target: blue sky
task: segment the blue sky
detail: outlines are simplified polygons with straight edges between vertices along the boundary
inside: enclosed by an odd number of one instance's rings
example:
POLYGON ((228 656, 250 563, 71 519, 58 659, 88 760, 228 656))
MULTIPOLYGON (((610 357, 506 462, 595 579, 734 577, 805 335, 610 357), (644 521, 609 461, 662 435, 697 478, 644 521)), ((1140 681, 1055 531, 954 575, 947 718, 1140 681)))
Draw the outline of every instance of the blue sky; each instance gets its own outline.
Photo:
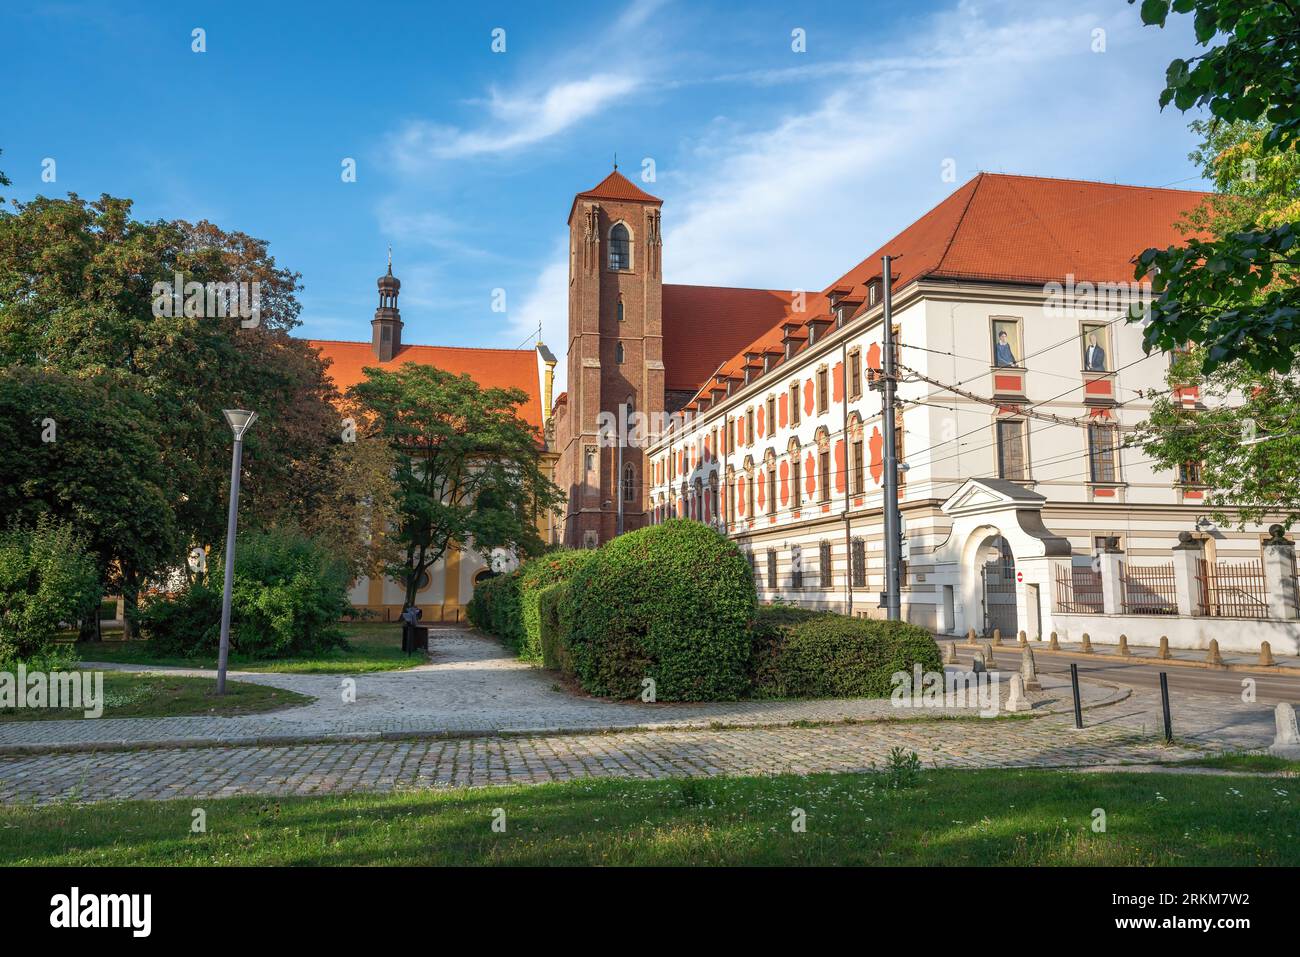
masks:
POLYGON ((641 185, 664 199, 666 281, 820 289, 980 170, 1197 188, 1185 116, 1156 109, 1167 61, 1192 50, 1191 32, 1178 16, 1166 30, 1140 27, 1134 8, 1121 0, 745 4, 653 0, 625 3, 171 3, 48 2, 0 11, 6 53, 0 65, 0 166, 14 182, 6 196, 110 193, 133 198, 140 218, 202 218, 267 239, 280 264, 303 273, 303 335, 365 340, 389 243, 393 244, 407 342, 517 347, 541 324, 552 347, 564 352, 565 220, 573 194, 604 178, 617 151, 622 171, 639 181, 645 158, 654 160, 655 180, 641 185), (341 182, 341 162, 356 159, 357 183, 341 182), (56 160, 57 181, 41 182, 41 162, 56 160), (206 53, 190 50, 195 27, 206 30, 206 53), (506 52, 491 52, 493 29, 505 29, 506 52), (496 288, 506 290, 506 314, 491 311, 496 288), (806 34, 806 53, 791 49, 794 29, 806 34), (956 182, 941 176, 950 159, 956 182))

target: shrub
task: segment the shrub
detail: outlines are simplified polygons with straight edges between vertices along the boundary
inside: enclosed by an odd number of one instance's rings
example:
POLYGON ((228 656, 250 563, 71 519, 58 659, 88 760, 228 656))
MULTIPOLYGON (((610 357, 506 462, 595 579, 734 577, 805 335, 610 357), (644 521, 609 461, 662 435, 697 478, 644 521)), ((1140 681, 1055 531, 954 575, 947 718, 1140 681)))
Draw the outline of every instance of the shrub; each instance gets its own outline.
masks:
POLYGON ((722 700, 740 697, 746 691, 751 640, 748 625, 755 615, 756 597, 752 571, 736 545, 701 523, 677 519, 619 536, 594 553, 571 579, 571 623, 566 642, 575 675, 587 692, 626 699, 640 695, 644 677, 655 679, 657 700, 722 700))
POLYGON ((69 524, 60 524, 42 515, 32 529, 13 525, 0 534, 0 663, 46 654, 60 628, 95 614, 101 595, 98 570, 84 543, 69 524))
POLYGON ((557 670, 567 677, 574 677, 572 661, 569 651, 569 633, 572 627, 572 586, 568 581, 561 581, 540 590, 538 597, 541 653, 543 666, 549 669, 557 670))
POLYGON ((547 553, 525 562, 519 570, 519 608, 521 621, 515 630, 521 643, 515 649, 521 658, 537 661, 542 659, 539 599, 542 591, 550 586, 569 579, 596 555, 594 550, 563 549, 547 553))
MULTIPOLYGON (((350 576, 349 566, 320 544, 294 531, 273 530, 242 535, 237 544, 232 592, 231 651, 252 658, 271 658, 313 653, 347 646, 338 622, 350 609, 347 593, 350 576)), ((209 582, 194 583, 177 595, 163 597, 148 604, 142 616, 142 632, 156 642, 159 653, 194 655, 214 652, 219 644, 220 606, 225 563, 215 557, 209 582)))
POLYGON ((838 614, 783 607, 761 608, 754 629, 752 695, 765 698, 808 697, 888 697, 892 689, 890 677, 898 671, 911 672, 914 664, 920 664, 925 671, 942 671, 941 655, 931 634, 922 627, 909 623, 846 617, 838 614))
POLYGON ((518 650, 522 643, 522 614, 520 605, 519 571, 498 575, 476 584, 474 595, 467 609, 467 616, 472 624, 481 630, 499 637, 511 650, 518 650))

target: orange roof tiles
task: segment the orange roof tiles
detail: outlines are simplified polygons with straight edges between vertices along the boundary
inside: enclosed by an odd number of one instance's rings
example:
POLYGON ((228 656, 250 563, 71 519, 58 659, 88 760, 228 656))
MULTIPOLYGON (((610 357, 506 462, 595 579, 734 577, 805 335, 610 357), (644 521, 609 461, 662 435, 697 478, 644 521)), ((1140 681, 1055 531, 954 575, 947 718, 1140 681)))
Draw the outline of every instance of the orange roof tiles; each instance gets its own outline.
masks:
POLYGON ((662 288, 662 311, 663 353, 665 357, 665 389, 671 391, 694 391, 717 370, 721 363, 741 350, 757 336, 786 320, 790 314, 792 295, 791 291, 664 284, 662 288))
MULTIPOLYGON (((886 253, 899 258, 893 265, 893 285, 896 290, 921 278, 1037 284, 1064 282, 1071 273, 1077 282, 1133 282, 1133 260, 1145 247, 1171 245, 1185 239, 1176 226, 1181 218, 1210 195, 1203 192, 1012 175, 980 173, 817 295, 809 294, 804 315, 789 317, 803 322, 827 314, 829 293, 850 288, 862 294, 866 283, 881 276, 881 257, 886 253)), ((701 372, 704 344, 692 349, 680 360, 669 336, 669 286, 664 286, 664 351, 668 380, 682 382, 695 376, 695 384, 676 387, 700 390, 717 366, 701 372)), ((745 354, 781 343, 783 318, 778 316, 748 344, 735 347, 722 371, 740 376, 745 354)), ((695 329, 695 337, 707 344, 717 322, 699 321, 698 313, 684 312, 674 320, 679 326, 695 329)))
POLYGON ((364 379, 364 368, 371 367, 393 370, 408 362, 430 365, 455 374, 467 373, 482 388, 518 388, 527 393, 528 399, 518 411, 522 419, 539 430, 542 426, 541 398, 536 352, 529 350, 450 347, 444 346, 404 345, 392 360, 381 363, 375 356, 370 342, 326 340, 308 340, 309 345, 319 350, 322 358, 329 361, 328 374, 341 393, 364 379))
POLYGON ((601 183, 589 190, 576 194, 581 198, 640 201, 658 203, 662 200, 648 193, 638 187, 615 169, 601 183))

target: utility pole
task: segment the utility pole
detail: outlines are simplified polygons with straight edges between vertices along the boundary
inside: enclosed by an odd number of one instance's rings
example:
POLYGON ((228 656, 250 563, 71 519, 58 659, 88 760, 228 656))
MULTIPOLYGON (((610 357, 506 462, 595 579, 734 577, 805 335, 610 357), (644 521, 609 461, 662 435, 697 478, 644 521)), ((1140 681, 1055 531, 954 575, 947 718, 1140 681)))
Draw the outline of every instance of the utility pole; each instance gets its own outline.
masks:
POLYGON ((884 335, 883 348, 882 419, 884 470, 883 495, 885 584, 884 603, 888 620, 900 620, 901 606, 899 573, 901 558, 901 522, 898 497, 898 464, 896 442, 896 381, 895 348, 892 324, 892 291, 891 256, 885 255, 882 259, 883 324, 884 335))

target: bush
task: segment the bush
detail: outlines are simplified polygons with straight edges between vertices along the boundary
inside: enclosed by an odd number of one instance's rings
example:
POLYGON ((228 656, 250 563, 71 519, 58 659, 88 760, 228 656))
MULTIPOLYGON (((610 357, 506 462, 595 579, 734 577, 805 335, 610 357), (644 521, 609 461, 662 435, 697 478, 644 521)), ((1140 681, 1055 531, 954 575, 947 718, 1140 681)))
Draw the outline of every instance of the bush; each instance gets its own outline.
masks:
POLYGON ((520 605, 519 572, 515 571, 508 574, 496 575, 477 584, 467 611, 467 617, 473 625, 483 631, 498 637, 512 650, 516 650, 522 645, 522 613, 520 605))
POLYGON ((542 660, 541 631, 539 600, 543 590, 560 582, 568 580, 591 560, 597 552, 589 549, 578 550, 564 549, 547 553, 525 562, 519 570, 519 608, 521 620, 516 631, 521 642, 515 649, 521 658, 533 661, 542 660))
POLYGON ((26 659, 45 654, 61 628, 94 615, 101 596, 98 569, 81 538, 74 533, 72 526, 41 517, 33 528, 24 528, 14 524, 0 535, 0 663, 26 659))
POLYGON ((544 667, 561 672, 564 676, 572 678, 574 674, 569 648, 569 633, 572 627, 572 586, 568 581, 561 581, 542 589, 538 594, 541 656, 544 667))
MULTIPOLYGON (((243 534, 237 544, 232 598, 231 651, 252 658, 285 657, 347 647, 338 621, 351 609, 347 596, 350 573, 347 564, 317 542, 293 531, 276 530, 243 534)), ((151 601, 142 614, 141 629, 160 653, 195 656, 215 652, 219 645, 220 608, 224 567, 223 559, 214 556, 210 581, 192 584, 179 594, 151 601)))
POLYGON ((656 700, 722 700, 740 697, 746 692, 751 640, 748 626, 755 615, 756 597, 752 570, 736 545, 701 523, 679 518, 617 537, 596 552, 571 578, 571 624, 567 644, 575 676, 587 692, 626 699, 641 695, 643 678, 654 678, 656 700))
POLYGON ((941 655, 933 638, 927 630, 911 623, 847 617, 833 613, 783 607, 762 607, 754 631, 752 690, 753 697, 770 698, 888 697, 893 689, 889 678, 898 671, 911 672, 914 664, 921 664, 923 671, 943 671, 941 655))

